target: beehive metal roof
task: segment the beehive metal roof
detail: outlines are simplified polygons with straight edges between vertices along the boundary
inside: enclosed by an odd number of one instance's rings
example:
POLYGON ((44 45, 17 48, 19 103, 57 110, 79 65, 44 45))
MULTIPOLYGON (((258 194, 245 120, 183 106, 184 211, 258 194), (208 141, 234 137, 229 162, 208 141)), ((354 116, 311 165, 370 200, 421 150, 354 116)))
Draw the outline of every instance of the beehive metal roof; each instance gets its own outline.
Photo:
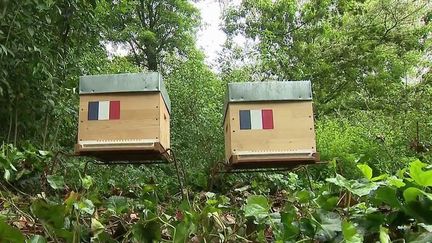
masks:
POLYGON ((229 83, 227 86, 226 97, 224 107, 225 115, 229 103, 249 102, 270 101, 297 101, 312 100, 312 90, 310 81, 306 80, 307 81, 275 81, 253 82, 249 82, 229 83))
POLYGON ((112 93, 135 92, 160 92, 169 112, 171 112, 171 103, 161 75, 157 72, 150 72, 146 73, 130 73, 118 74, 96 75, 81 76, 79 83, 79 94, 91 94, 112 93))

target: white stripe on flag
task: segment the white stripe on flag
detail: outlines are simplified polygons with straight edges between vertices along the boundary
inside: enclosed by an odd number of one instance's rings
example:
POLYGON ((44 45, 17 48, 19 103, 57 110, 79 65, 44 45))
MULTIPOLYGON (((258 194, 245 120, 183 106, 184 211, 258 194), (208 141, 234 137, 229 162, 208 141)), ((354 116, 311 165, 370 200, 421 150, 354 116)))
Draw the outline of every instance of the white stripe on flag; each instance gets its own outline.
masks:
POLYGON ((261 110, 252 110, 250 111, 251 119, 251 129, 262 129, 262 114, 261 110))
POLYGON ((99 101, 99 105, 98 120, 109 120, 109 112, 110 102, 108 101, 99 101))

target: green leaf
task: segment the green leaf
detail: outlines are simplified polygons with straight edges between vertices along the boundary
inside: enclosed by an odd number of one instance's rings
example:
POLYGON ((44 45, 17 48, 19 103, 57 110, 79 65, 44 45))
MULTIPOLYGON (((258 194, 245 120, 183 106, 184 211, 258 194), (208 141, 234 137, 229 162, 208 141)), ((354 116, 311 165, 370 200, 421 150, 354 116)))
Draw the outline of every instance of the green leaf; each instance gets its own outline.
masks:
POLYGON ((346 221, 343 221, 342 226, 342 231, 345 242, 350 243, 359 243, 363 242, 363 238, 358 234, 356 229, 354 225, 350 222, 346 221))
POLYGON ((319 215, 321 220, 321 228, 329 233, 334 232, 338 232, 342 231, 341 226, 341 224, 342 222, 340 217, 339 214, 332 212, 321 211, 319 215))
POLYGON ((432 232, 432 225, 427 225, 423 223, 422 223, 417 224, 426 230, 426 231, 431 232, 432 232))
POLYGON ((380 226, 380 231, 379 235, 380 241, 382 243, 390 243, 391 241, 390 237, 388 233, 389 230, 386 227, 380 226))
POLYGON ((348 180, 342 176, 338 174, 333 178, 328 178, 325 180, 336 185, 342 187, 346 189, 352 193, 359 196, 364 196, 375 190, 379 187, 379 185, 373 182, 367 182, 367 183, 355 181, 356 180, 348 180))
POLYGON ((358 164, 357 166, 361 171, 366 179, 371 180, 372 178, 373 173, 372 168, 371 168, 366 164, 358 164))
POLYGON ((275 232, 276 240, 281 239, 279 240, 287 241, 292 240, 297 238, 297 237, 300 233, 300 229, 298 228, 298 224, 294 223, 294 221, 296 218, 296 209, 294 206, 290 205, 286 205, 284 211, 280 213, 281 217, 281 222, 283 226, 282 228, 278 227, 277 227, 275 232), (282 230, 282 232, 279 231, 282 230))
POLYGON ((91 200, 85 199, 81 199, 80 201, 74 204, 75 208, 76 208, 81 211, 89 214, 93 214, 94 210, 94 206, 91 200))
POLYGON ((64 189, 64 187, 65 185, 63 176, 57 175, 48 175, 47 178, 47 180, 49 184, 52 188, 56 190, 60 189, 64 189))
POLYGON ((375 199, 380 200, 378 201, 383 202, 391 206, 391 207, 398 208, 400 207, 400 203, 397 197, 397 192, 394 188, 386 187, 382 187, 378 189, 377 190, 375 194, 375 199))
POLYGON ((120 214, 128 209, 128 202, 126 198, 125 197, 117 196, 111 196, 107 201, 107 206, 108 210, 112 211, 118 214, 120 214))
POLYGON ((28 243, 46 243, 47 241, 43 236, 39 235, 34 235, 32 238, 26 241, 28 243))
POLYGON ((150 220, 146 220, 145 222, 139 222, 134 225, 132 230, 134 239, 138 242, 159 242, 161 239, 161 230, 160 228, 161 226, 159 222, 158 218, 154 218, 150 220))
POLYGON ((420 160, 416 160, 412 162, 411 161, 409 171, 410 169, 410 175, 411 177, 418 185, 423 186, 432 186, 432 170, 427 171, 423 171, 423 169, 428 165, 424 163, 423 164, 420 160))
POLYGON ((49 151, 40 150, 38 151, 40 155, 45 156, 47 156, 51 154, 51 152, 49 151))
POLYGON ((64 227, 65 217, 65 207, 62 205, 53 205, 49 204, 42 199, 38 199, 32 203, 31 207, 30 207, 33 214, 37 217, 44 223, 50 225, 55 228, 57 229, 61 229, 64 227))
POLYGON ((91 230, 93 234, 93 236, 97 237, 100 233, 104 232, 105 227, 97 220, 97 219, 93 218, 91 220, 91 230))
POLYGON ((375 182, 376 181, 380 181, 385 179, 388 178, 388 174, 381 174, 381 175, 374 177, 370 178, 372 179, 370 180, 375 182))
POLYGON ((411 202, 416 201, 418 196, 422 195, 426 196, 429 200, 432 200, 432 195, 431 193, 427 193, 422 190, 419 189, 414 187, 410 187, 406 189, 405 189, 403 193, 403 195, 405 199, 407 202, 411 202))
POLYGON ((300 191, 296 192, 295 197, 296 195, 297 200, 301 203, 306 203, 310 202, 311 197, 309 192, 305 190, 300 191))
POLYGON ((84 188, 88 190, 93 184, 93 178, 91 176, 87 175, 85 177, 81 179, 82 184, 84 188))
POLYGON ((261 195, 252 195, 247 198, 246 205, 244 206, 245 216, 248 217, 254 217, 259 221, 260 221, 268 217, 270 208, 267 198, 261 195))
POLYGON ((405 186, 406 185, 403 181, 403 180, 398 178, 394 176, 393 176, 389 178, 388 177, 387 181, 389 184, 397 188, 400 188, 405 186))
POLYGON ((33 37, 34 33, 34 29, 29 27, 27 29, 29 34, 30 34, 31 37, 33 37))
POLYGON ((22 233, 16 228, 9 225, 2 220, 0 220, 0 242, 17 243, 21 243, 25 241, 25 239, 22 233))
POLYGON ((331 211, 335 208, 339 200, 339 198, 338 196, 324 195, 320 195, 317 199, 316 201, 320 207, 326 210, 331 211))
POLYGON ((8 169, 4 169, 4 179, 7 181, 11 180, 10 179, 11 174, 9 170, 8 169))

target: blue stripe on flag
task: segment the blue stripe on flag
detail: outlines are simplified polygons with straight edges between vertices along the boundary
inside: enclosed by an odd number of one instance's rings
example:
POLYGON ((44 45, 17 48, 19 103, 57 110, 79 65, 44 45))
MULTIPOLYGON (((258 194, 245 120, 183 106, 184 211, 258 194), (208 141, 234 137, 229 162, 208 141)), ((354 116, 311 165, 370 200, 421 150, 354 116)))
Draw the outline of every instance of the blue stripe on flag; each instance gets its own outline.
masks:
POLYGON ((98 112, 99 106, 99 102, 97 101, 92 101, 88 103, 88 120, 98 120, 98 116, 99 110, 98 112))
POLYGON ((251 117, 250 110, 241 110, 239 111, 240 121, 240 129, 243 130, 251 129, 251 117))

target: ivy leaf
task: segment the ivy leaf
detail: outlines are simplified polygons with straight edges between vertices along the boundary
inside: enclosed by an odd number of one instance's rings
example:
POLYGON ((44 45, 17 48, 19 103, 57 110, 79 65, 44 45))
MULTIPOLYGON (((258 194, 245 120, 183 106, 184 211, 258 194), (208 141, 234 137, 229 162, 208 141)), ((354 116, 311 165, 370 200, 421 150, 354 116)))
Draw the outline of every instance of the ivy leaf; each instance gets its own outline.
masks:
POLYGON ((49 184, 52 188, 56 190, 60 189, 64 189, 64 187, 65 185, 63 176, 55 175, 48 175, 47 178, 47 180, 49 184))
POLYGON ((93 184, 93 178, 91 176, 87 175, 85 177, 81 179, 82 185, 85 189, 89 189, 93 184))
POLYGON ((38 151, 40 155, 45 156, 51 155, 50 154, 50 152, 48 152, 50 151, 40 150, 38 151))
POLYGON ((300 230, 298 226, 298 224, 294 223, 294 221, 296 217, 296 211, 295 207, 291 205, 287 205, 284 210, 284 211, 280 213, 281 217, 281 222, 283 226, 283 230, 280 234, 276 234, 280 232, 275 232, 275 236, 281 237, 283 240, 287 241, 292 240, 296 238, 300 232, 300 230))
POLYGON ((61 229, 64 227, 65 215, 65 207, 62 205, 51 205, 46 202, 42 199, 38 199, 32 203, 31 207, 30 207, 33 214, 37 217, 44 223, 50 225, 56 229, 61 229))
POLYGON ((51 19, 47 14, 45 17, 46 22, 49 24, 51 24, 51 19))
POLYGON ((31 37, 33 37, 34 33, 34 29, 29 27, 27 29, 29 34, 30 34, 31 37))
POLYGON ((423 223, 422 223, 417 224, 426 230, 426 231, 431 232, 432 232, 432 225, 427 225, 423 223))
POLYGON ((22 233, 16 228, 9 225, 2 220, 0 220, 0 242, 17 243, 21 243, 25 241, 25 239, 22 233))
POLYGON ((94 206, 91 200, 86 199, 82 200, 78 201, 80 202, 74 203, 75 208, 76 208, 81 211, 85 212, 91 215, 94 211, 94 206))
POLYGON ((380 241, 382 243, 390 243, 391 241, 390 237, 388 233, 388 228, 381 226, 380 227, 380 231, 379 235, 380 241))
POLYGON ((122 213, 123 212, 128 209, 128 203, 126 198, 125 197, 117 196, 111 196, 107 201, 107 209, 118 214, 122 213))
POLYGON ((373 172, 371 167, 370 167, 366 164, 358 164, 357 166, 363 174, 366 179, 371 180, 372 178, 373 172))
POLYGON ((389 178, 388 178, 387 182, 391 185, 397 188, 400 188, 405 186, 406 184, 403 182, 404 181, 394 176, 393 176, 389 178))
POLYGON ((423 163, 419 160, 416 160, 412 162, 411 161, 409 171, 410 169, 410 174, 411 178, 419 185, 422 186, 432 186, 432 170, 427 171, 423 171, 423 168, 427 166, 427 164, 423 163))
POLYGON ((371 178, 371 181, 375 181, 374 182, 383 180, 387 178, 388 178, 388 174, 381 174, 381 175, 374 177, 371 178))
POLYGON ((380 202, 383 202, 391 206, 391 207, 398 208, 400 207, 400 203, 397 197, 396 191, 394 188, 386 187, 381 187, 376 191, 375 198, 376 199, 380 202))
POLYGON ((9 170, 8 169, 4 169, 4 179, 7 181, 9 181, 11 176, 11 174, 9 170))
POLYGON ((342 231, 341 226, 341 224, 342 222, 340 217, 339 214, 332 212, 326 212, 324 211, 319 214, 321 221, 321 225, 322 229, 330 233, 331 232, 338 232, 342 231))
POLYGON ((132 230, 134 239, 138 242, 159 242, 161 238, 161 232, 160 228, 161 226, 157 217, 152 219, 144 222, 139 222, 134 225, 132 230))
POLYGON ((363 238, 358 234, 356 229, 354 225, 351 222, 345 221, 342 224, 342 231, 345 242, 350 243, 361 243, 363 242, 363 238))
POLYGON ((35 235, 28 241, 26 242, 29 243, 47 243, 47 241, 43 236, 39 235, 35 235))
POLYGON ((432 200, 432 195, 431 193, 427 193, 422 190, 419 189, 414 187, 410 187, 406 189, 405 189, 403 193, 403 195, 405 199, 407 202, 411 202, 416 201, 418 196, 422 195, 426 196, 429 200, 432 200))
POLYGON ((352 193, 358 196, 364 196, 370 194, 370 192, 376 190, 379 186, 379 185, 373 182, 364 183, 353 180, 348 180, 342 176, 338 174, 333 178, 327 178, 326 181, 334 184, 338 186, 342 187, 346 189, 352 193))
POLYGON ((104 232, 105 227, 97 220, 97 219, 93 218, 91 220, 91 230, 95 238, 96 237, 101 233, 104 232))
POLYGON ((310 200, 311 196, 309 192, 305 190, 301 190, 303 191, 298 191, 295 195, 299 202, 303 204, 309 202, 310 202, 310 200))
POLYGON ((264 219, 269 216, 269 212, 270 208, 267 198, 261 195, 252 195, 247 198, 247 201, 245 207, 244 205, 245 216, 248 217, 254 217, 259 221, 263 220, 264 219))

